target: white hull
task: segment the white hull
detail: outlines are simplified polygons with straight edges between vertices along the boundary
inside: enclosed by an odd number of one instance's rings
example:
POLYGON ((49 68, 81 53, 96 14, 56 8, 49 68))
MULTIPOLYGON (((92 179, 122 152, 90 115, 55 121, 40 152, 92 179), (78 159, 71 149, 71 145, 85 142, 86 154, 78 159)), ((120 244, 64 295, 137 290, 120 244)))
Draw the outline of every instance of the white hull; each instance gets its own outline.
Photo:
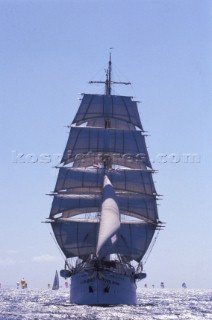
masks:
POLYGON ((121 274, 114 272, 106 270, 96 271, 93 270, 88 272, 82 271, 72 275, 71 281, 70 298, 70 302, 75 304, 86 305, 115 305, 122 304, 135 305, 137 301, 136 298, 136 285, 134 280, 132 276, 121 274))

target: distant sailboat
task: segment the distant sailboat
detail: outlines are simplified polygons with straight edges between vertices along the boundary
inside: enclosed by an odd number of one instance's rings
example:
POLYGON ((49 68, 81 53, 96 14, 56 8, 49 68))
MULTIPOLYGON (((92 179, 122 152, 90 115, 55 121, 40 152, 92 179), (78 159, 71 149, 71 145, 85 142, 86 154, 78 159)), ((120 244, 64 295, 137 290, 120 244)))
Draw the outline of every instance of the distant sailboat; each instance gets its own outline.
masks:
POLYGON ((56 271, 53 284, 52 289, 53 290, 58 290, 59 288, 59 279, 58 272, 56 271))
POLYGON ((21 280, 21 287, 22 289, 26 289, 27 288, 27 284, 24 278, 21 280))

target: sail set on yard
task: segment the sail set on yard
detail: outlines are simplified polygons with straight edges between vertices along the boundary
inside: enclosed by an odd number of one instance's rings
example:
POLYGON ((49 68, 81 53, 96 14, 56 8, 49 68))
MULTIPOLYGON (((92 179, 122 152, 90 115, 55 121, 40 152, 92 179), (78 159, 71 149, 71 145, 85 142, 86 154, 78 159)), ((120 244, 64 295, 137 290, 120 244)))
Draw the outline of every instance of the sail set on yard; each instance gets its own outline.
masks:
MULTIPOLYGON (((137 107, 137 103, 127 96, 111 95, 111 85, 117 83, 111 80, 111 55, 105 81, 91 81, 91 83, 105 83, 105 94, 83 94, 80 105, 71 125, 68 141, 63 155, 55 188, 52 194, 54 196, 49 219, 53 229, 55 237, 66 258, 66 269, 60 273, 65 276, 77 273, 77 267, 70 267, 68 262, 70 258, 77 257, 83 263, 94 261, 103 265, 105 261, 113 261, 113 254, 122 266, 129 264, 133 261, 137 261, 139 268, 136 270, 142 270, 142 260, 150 244, 156 229, 160 228, 157 207, 157 195, 152 177, 153 170, 149 158, 142 126, 137 107)), ((134 280, 146 276, 137 274, 135 269, 134 280)), ((126 85, 130 83, 122 82, 126 85)))

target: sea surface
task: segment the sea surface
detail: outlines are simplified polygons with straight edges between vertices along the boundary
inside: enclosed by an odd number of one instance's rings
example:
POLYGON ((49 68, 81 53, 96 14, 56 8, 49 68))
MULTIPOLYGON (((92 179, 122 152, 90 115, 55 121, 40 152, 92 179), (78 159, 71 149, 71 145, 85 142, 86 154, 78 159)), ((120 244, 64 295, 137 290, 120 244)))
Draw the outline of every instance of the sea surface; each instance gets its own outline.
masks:
POLYGON ((144 289, 138 289, 138 304, 135 306, 129 306, 123 305, 107 307, 80 306, 69 303, 69 293, 68 289, 60 289, 57 291, 37 289, 0 289, 0 320, 46 320, 67 319, 110 320, 128 320, 132 319, 141 320, 152 320, 179 319, 184 320, 188 319, 197 320, 212 319, 212 290, 196 290, 182 289, 178 290, 156 289, 144 289))

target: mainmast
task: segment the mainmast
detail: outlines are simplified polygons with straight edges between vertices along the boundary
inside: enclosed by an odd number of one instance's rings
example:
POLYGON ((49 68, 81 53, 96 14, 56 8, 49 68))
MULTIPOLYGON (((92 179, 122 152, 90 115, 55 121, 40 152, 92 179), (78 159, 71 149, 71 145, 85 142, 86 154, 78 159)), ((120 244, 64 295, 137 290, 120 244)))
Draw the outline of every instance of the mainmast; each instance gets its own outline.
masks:
POLYGON ((99 83, 105 84, 105 95, 111 95, 112 91, 112 84, 121 84, 128 85, 132 83, 130 82, 122 82, 112 81, 112 68, 111 51, 109 57, 108 67, 106 71, 106 80, 104 81, 89 81, 90 84, 99 83))

